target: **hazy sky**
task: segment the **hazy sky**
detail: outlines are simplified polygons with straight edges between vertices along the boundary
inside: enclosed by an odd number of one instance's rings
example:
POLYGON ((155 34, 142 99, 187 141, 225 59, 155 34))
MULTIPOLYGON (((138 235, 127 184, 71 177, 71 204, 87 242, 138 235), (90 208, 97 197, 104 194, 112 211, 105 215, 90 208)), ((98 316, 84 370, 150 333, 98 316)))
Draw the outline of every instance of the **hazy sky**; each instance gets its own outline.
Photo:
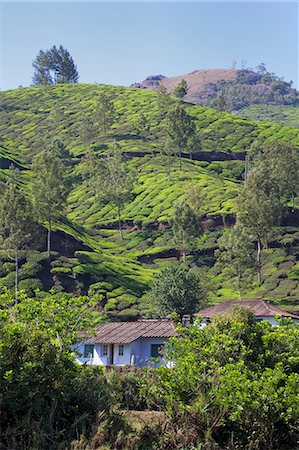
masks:
POLYGON ((80 76, 80 82, 125 85, 142 80, 149 74, 160 74, 171 76, 187 73, 197 69, 222 68, 230 68, 236 60, 238 69, 241 65, 241 60, 246 61, 246 66, 253 67, 264 61, 268 69, 288 81, 292 79, 298 88, 298 2, 170 2, 73 2, 51 2, 38 1, 29 3, 24 1, 17 2, 0 0, 0 22, 1 52, 0 85, 3 90, 30 85, 33 70, 31 64, 40 49, 46 49, 61 44, 69 50, 77 65, 80 76))

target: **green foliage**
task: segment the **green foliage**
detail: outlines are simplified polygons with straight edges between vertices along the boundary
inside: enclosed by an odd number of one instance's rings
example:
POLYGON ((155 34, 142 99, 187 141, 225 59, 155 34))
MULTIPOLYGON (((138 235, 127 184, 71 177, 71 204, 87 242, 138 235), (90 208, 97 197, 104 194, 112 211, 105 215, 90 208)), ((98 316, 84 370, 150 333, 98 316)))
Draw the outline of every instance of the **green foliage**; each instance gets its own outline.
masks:
POLYGON ((298 414, 299 400, 297 387, 299 380, 299 355, 297 342, 299 327, 283 319, 279 327, 273 327, 267 322, 257 323, 246 309, 236 308, 226 315, 214 319, 204 330, 196 325, 191 325, 189 329, 179 328, 181 337, 171 339, 167 355, 174 363, 173 369, 157 368, 158 377, 153 384, 147 383, 146 391, 153 401, 164 402, 162 407, 171 416, 173 424, 186 430, 187 422, 193 430, 192 434, 185 434, 191 445, 217 445, 223 448, 233 444, 233 448, 275 449, 287 443, 291 449, 298 438, 298 414))
POLYGON ((89 431, 99 410, 107 410, 109 397, 107 384, 101 371, 97 368, 81 367, 75 363, 71 345, 76 342, 78 331, 87 327, 90 322, 89 304, 86 298, 72 297, 62 294, 54 295, 48 294, 32 299, 20 293, 18 306, 13 305, 13 299, 4 292, 0 297, 1 303, 1 357, 0 361, 2 378, 1 383, 1 440, 4 447, 11 448, 16 444, 15 437, 17 433, 17 446, 21 448, 57 448, 64 443, 67 448, 70 441, 89 431))
POLYGON ((48 235, 47 249, 49 257, 51 250, 51 231, 53 222, 58 219, 63 212, 66 202, 67 196, 71 188, 71 180, 66 168, 65 147, 59 141, 55 141, 49 148, 37 154, 34 161, 34 178, 32 179, 31 188, 33 200, 33 205, 36 218, 42 222, 47 223, 48 235))
POLYGON ((149 299, 155 307, 158 313, 164 317, 168 314, 175 312, 182 318, 183 315, 193 313, 204 304, 205 300, 203 291, 197 274, 185 266, 181 265, 168 265, 155 275, 148 296, 149 299))
POLYGON ((283 105, 253 105, 243 108, 237 112, 237 115, 242 118, 252 120, 259 120, 265 122, 270 122, 277 123, 281 125, 293 127, 299 127, 298 116, 298 106, 283 105))
POLYGON ((188 201, 188 197, 186 195, 185 198, 175 204, 174 208, 173 225, 172 227, 174 236, 174 241, 177 248, 182 251, 184 263, 185 261, 187 252, 192 250, 192 249, 196 248, 196 239, 202 231, 199 221, 198 215, 195 214, 194 209, 190 205, 188 201))
POLYGON ((100 181, 104 198, 114 204, 117 208, 119 227, 121 238, 123 239, 121 223, 121 210, 123 209, 125 201, 127 200, 133 187, 133 180, 132 173, 130 173, 128 166, 124 160, 120 149, 115 141, 111 149, 111 152, 103 162, 100 181))
POLYGON ((34 69, 33 82, 34 85, 47 85, 63 83, 77 83, 79 77, 77 69, 71 56, 67 49, 60 45, 58 49, 55 45, 49 50, 40 50, 35 60, 32 65, 34 69))
POLYGON ((182 152, 187 146, 188 141, 195 133, 195 125, 190 116, 182 105, 178 104, 172 107, 168 112, 165 121, 165 131, 168 141, 168 145, 172 146, 174 154, 178 154, 180 161, 180 169, 182 164, 182 152))
POLYGON ((185 79, 182 79, 175 87, 173 91, 173 95, 181 99, 182 98, 186 95, 188 91, 188 87, 187 83, 185 79))
POLYGON ((105 93, 101 93, 98 98, 97 101, 95 113, 101 129, 101 130, 106 138, 107 132, 115 120, 115 110, 113 101, 112 97, 105 93))
POLYGON ((238 71, 236 78, 232 80, 222 80, 212 83, 207 83, 201 91, 197 94, 196 99, 199 104, 222 110, 223 108, 229 111, 233 111, 252 106, 252 111, 256 110, 256 105, 269 105, 273 106, 280 105, 297 105, 298 101, 298 92, 292 86, 292 82, 286 82, 280 79, 274 74, 267 72, 255 72, 250 69, 244 69, 238 71))
MULTIPOLYGON (((6 168, 12 162, 20 168, 20 189, 31 197, 29 187, 35 178, 34 155, 47 148, 54 138, 60 138, 71 155, 62 157, 66 172, 72 171, 73 188, 68 197, 66 207, 52 225, 55 244, 61 241, 61 255, 51 253, 52 260, 61 256, 73 257, 73 250, 88 250, 89 262, 82 264, 82 253, 75 266, 57 265, 73 270, 70 288, 87 293, 91 283, 109 283, 105 293, 112 293, 122 285, 138 302, 133 308, 141 312, 148 310, 146 305, 138 303, 150 284, 154 271, 176 261, 178 253, 172 237, 171 223, 174 212, 174 204, 181 199, 192 183, 200 189, 198 214, 206 232, 198 240, 196 253, 189 256, 187 260, 205 269, 210 301, 215 302, 231 296, 238 298, 234 275, 221 264, 215 265, 214 252, 218 245, 217 240, 222 233, 222 225, 231 226, 234 222, 238 192, 242 189, 240 182, 244 168, 243 156, 254 140, 262 144, 277 140, 287 140, 296 146, 298 142, 298 130, 273 124, 244 120, 211 109, 185 104, 185 108, 195 125, 198 142, 194 148, 190 138, 183 149, 184 157, 192 153, 193 161, 184 158, 184 173, 180 172, 177 158, 172 155, 177 151, 171 144, 167 150, 162 139, 164 134, 162 122, 170 106, 178 104, 178 100, 164 93, 110 86, 58 84, 54 86, 37 87, 0 93, 1 100, 0 147, 1 166, 0 179, 6 180, 8 172, 6 168), (100 163, 110 151, 110 138, 116 139, 129 171, 135 173, 133 190, 124 203, 121 214, 123 241, 117 230, 118 215, 116 205, 103 197, 98 178, 101 172, 100 163), (116 118, 108 130, 109 140, 98 132, 100 126, 96 113, 98 97, 104 93, 112 100, 116 118), (150 133, 138 135, 132 128, 132 123, 139 123, 141 114, 149 121, 150 133), (159 156, 164 148, 168 155, 159 156)), ((298 285, 279 288, 284 278, 288 277, 291 267, 281 268, 271 258, 279 255, 263 249, 261 261, 262 285, 258 287, 248 273, 246 285, 242 291, 244 298, 272 298, 295 311, 298 285), (278 275, 274 280, 267 270, 278 275), (281 298, 280 291, 288 294, 281 298)), ((293 256, 296 263, 299 255, 295 231, 284 229, 269 240, 269 247, 280 247, 285 250, 286 262, 293 256)), ((39 275, 44 284, 44 289, 49 289, 55 281, 48 269, 47 254, 36 252, 41 255, 43 268, 39 275)), ((1 272, 1 285, 14 286, 14 274, 12 269, 1 272)), ((33 241, 41 249, 44 236, 33 241)), ((121 310, 111 307, 109 315, 118 314, 121 310)), ((295 217, 299 202, 294 200, 295 217)), ((284 206, 288 200, 287 195, 283 200, 284 206)), ((291 220, 290 214, 283 220, 291 220)), ((28 256, 21 254, 25 261, 28 256)))

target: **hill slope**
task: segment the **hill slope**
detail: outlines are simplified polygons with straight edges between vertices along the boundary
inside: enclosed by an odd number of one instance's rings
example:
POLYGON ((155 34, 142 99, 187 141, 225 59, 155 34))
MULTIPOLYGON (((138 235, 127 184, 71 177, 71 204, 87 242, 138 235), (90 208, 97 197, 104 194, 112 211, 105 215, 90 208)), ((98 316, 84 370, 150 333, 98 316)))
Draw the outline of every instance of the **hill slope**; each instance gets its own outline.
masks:
POLYGON ((188 91, 184 98, 185 100, 205 106, 236 113, 241 117, 264 121, 276 122, 282 125, 299 126, 298 112, 299 102, 299 93, 292 87, 292 83, 285 82, 274 74, 267 72, 265 68, 260 72, 256 72, 250 69, 238 70, 232 69, 196 70, 191 73, 173 77, 167 77, 160 75, 147 77, 142 83, 136 83, 132 86, 144 89, 156 90, 159 85, 164 86, 170 94, 173 91, 176 85, 184 79, 187 83, 188 87, 188 91))
MULTIPOLYGON (((189 257, 189 263, 200 268, 210 287, 210 300, 230 299, 238 297, 231 278, 217 262, 214 254, 224 226, 230 226, 233 222, 235 200, 241 185, 245 151, 255 139, 263 142, 285 138, 299 144, 299 130, 274 124, 245 120, 204 107, 187 105, 187 110, 194 117, 201 146, 195 151, 191 162, 186 149, 182 172, 174 159, 170 179, 160 155, 161 145, 161 116, 157 102, 157 95, 153 92, 121 87, 90 85, 59 85, 46 87, 22 89, 0 93, 1 122, 0 127, 1 144, 0 151, 1 175, 5 175, 11 161, 23 168, 24 183, 30 182, 32 157, 55 137, 60 137, 73 155, 73 170, 77 181, 69 197, 67 214, 56 225, 53 260, 50 265, 45 255, 43 246, 24 255, 20 272, 21 280, 20 287, 31 291, 34 287, 64 289, 70 292, 81 292, 96 296, 100 306, 113 316, 126 317, 146 311, 147 307, 140 299, 147 288, 154 271, 167 262, 177 262, 179 255, 172 238, 171 223, 174 202, 184 193, 188 184, 195 183, 201 187, 201 207, 202 221, 205 231, 194 254, 189 257), (137 174, 133 192, 123 211, 124 243, 120 240, 117 228, 117 210, 110 204, 94 197, 87 183, 82 179, 80 169, 87 147, 80 133, 80 127, 84 118, 94 119, 95 102, 99 94, 105 91, 113 96, 118 118, 106 137, 98 136, 93 145, 99 157, 107 152, 112 138, 116 139, 130 159, 129 163, 137 174), (151 125, 149 133, 136 132, 134 123, 142 111, 151 125)), ((272 299, 295 308, 298 297, 298 231, 290 221, 285 221, 287 227, 279 229, 273 239, 272 248, 265 252, 263 286, 256 285, 253 279, 244 292, 245 298, 259 297, 272 299)), ((13 286, 13 267, 3 254, 0 266, 0 285, 13 286)))

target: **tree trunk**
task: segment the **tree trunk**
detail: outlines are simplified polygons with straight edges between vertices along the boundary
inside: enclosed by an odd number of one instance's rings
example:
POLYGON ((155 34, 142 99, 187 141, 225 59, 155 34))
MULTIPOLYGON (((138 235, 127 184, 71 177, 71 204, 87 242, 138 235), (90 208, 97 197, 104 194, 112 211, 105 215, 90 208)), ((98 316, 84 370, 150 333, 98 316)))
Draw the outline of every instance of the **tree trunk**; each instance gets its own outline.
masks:
POLYGON ((119 229, 122 242, 123 240, 123 235, 121 223, 121 211, 119 203, 117 206, 118 212, 118 221, 119 229))
POLYGON ((15 302, 18 303, 18 292, 19 276, 19 272, 18 255, 18 250, 16 250, 15 255, 15 302))
POLYGON ((180 149, 179 154, 180 168, 181 171, 182 169, 182 153, 180 149))
POLYGON ((238 266, 238 287, 239 299, 242 300, 241 291, 241 267, 239 263, 238 266))
POLYGON ((260 285, 261 281, 261 244, 260 239, 258 239, 257 244, 257 257, 258 273, 258 282, 260 285))
POLYGON ((51 221, 49 221, 48 224, 47 241, 47 248, 48 258, 52 257, 51 256, 51 221))

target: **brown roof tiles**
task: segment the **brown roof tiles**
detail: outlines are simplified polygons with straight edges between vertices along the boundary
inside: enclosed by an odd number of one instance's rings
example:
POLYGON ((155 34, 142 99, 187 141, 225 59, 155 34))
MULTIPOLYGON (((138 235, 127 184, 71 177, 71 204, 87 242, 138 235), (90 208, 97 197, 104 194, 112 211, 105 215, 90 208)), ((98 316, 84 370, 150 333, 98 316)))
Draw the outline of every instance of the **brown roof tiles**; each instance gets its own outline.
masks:
POLYGON ((175 322, 165 319, 160 320, 154 319, 145 319, 143 320, 138 320, 134 322, 111 322, 102 324, 97 327, 95 336, 89 336, 85 342, 92 344, 100 343, 105 344, 128 344, 140 338, 167 338, 178 335, 175 330, 175 322))
POLYGON ((232 306, 236 305, 250 309, 254 314, 255 316, 262 317, 272 317, 276 315, 293 318, 299 320, 299 316, 287 312, 263 300, 251 300, 245 301, 236 300, 232 301, 226 301, 202 310, 198 314, 204 318, 209 318, 219 314, 223 314, 227 312, 232 306))

